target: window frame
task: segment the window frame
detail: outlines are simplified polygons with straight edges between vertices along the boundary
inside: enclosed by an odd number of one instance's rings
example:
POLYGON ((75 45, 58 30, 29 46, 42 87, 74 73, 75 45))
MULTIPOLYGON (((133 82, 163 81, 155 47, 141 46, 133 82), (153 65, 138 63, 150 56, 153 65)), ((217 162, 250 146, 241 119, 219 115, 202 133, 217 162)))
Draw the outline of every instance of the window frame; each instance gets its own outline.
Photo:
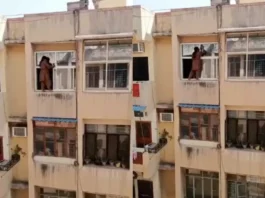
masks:
POLYGON ((3 140, 3 136, 0 136, 0 161, 4 160, 4 151, 3 140))
MULTIPOLYGON (((97 136, 100 135, 104 135, 106 138, 106 159, 111 160, 109 159, 108 159, 109 149, 110 151, 109 145, 109 141, 108 141, 110 136, 117 136, 118 141, 117 150, 117 157, 119 157, 119 152, 120 144, 119 138, 122 136, 126 136, 130 143, 131 139, 130 135, 131 133, 131 126, 122 124, 121 125, 99 124, 84 124, 84 128, 83 145, 83 161, 87 156, 88 158, 87 154, 89 150, 89 146, 87 146, 87 138, 89 135, 93 135, 95 140, 96 140, 95 143, 94 147, 96 148, 97 146, 97 136), (128 133, 119 133, 115 132, 115 133, 108 132, 109 130, 109 126, 123 126, 128 127, 129 131, 128 133), (89 132, 86 126, 89 125, 96 125, 97 127, 101 125, 102 126, 104 126, 104 132, 100 131, 101 132, 89 132)), ((130 156, 130 149, 131 151, 130 145, 128 145, 129 151, 128 156, 130 156)), ((130 160, 130 157, 127 159, 130 160)), ((121 161, 120 158, 119 161, 121 161)), ((95 157, 95 154, 94 155, 95 157)))
MULTIPOLYGON (((97 40, 96 44, 94 41, 86 42, 87 45, 91 44, 94 45, 102 45, 102 44, 106 45, 106 58, 105 60, 95 61, 86 61, 85 58, 85 51, 90 47, 85 45, 83 55, 84 59, 83 64, 84 71, 82 75, 83 75, 83 92, 111 92, 113 93, 118 92, 124 93, 131 92, 132 86, 132 81, 133 51, 133 46, 131 43, 132 53, 131 57, 130 59, 110 60, 108 59, 109 55, 109 43, 113 41, 129 41, 129 39, 114 39, 110 40, 97 40), (127 74, 127 87, 123 89, 124 88, 109 88, 107 87, 108 69, 108 65, 111 64, 127 64, 128 69, 127 74), (105 77, 106 86, 101 88, 86 88, 86 71, 87 65, 101 65, 106 66, 105 77)), ((103 70, 104 72, 104 67, 103 70)))
POLYGON ((265 75, 263 79, 261 78, 248 78, 248 59, 249 59, 248 55, 258 55, 263 54, 265 57, 265 50, 263 51, 249 51, 249 36, 250 38, 251 34, 255 34, 257 32, 246 32, 242 33, 232 33, 226 34, 225 39, 225 80, 228 81, 265 81, 265 75), (229 69, 228 68, 228 56, 230 55, 234 56, 241 55, 246 55, 246 64, 245 77, 229 77, 228 74, 229 69), (232 39, 234 35, 235 36, 239 36, 241 35, 245 35, 246 41, 246 47, 245 51, 235 52, 228 52, 227 49, 227 39, 228 39, 230 35, 232 39))
POLYGON ((33 129, 33 148, 34 155, 38 156, 53 157, 60 158, 64 158, 75 159, 77 155, 76 148, 75 151, 75 156, 71 157, 70 155, 66 156, 58 156, 58 155, 55 150, 54 153, 57 155, 50 155, 52 156, 47 155, 45 151, 46 149, 46 140, 45 133, 51 131, 46 131, 42 134, 43 136, 43 143, 42 141, 44 148, 44 155, 41 155, 37 154, 36 149, 35 142, 36 144, 36 132, 35 130, 41 129, 41 130, 45 129, 52 130, 52 131, 54 135, 53 143, 56 149, 57 147, 57 141, 55 137, 55 133, 59 131, 57 130, 64 130, 65 136, 64 142, 62 143, 66 144, 66 149, 64 149, 70 153, 70 144, 68 140, 69 140, 68 135, 68 130, 75 130, 75 149, 78 143, 77 136, 76 128, 69 127, 69 128, 51 127, 43 127, 35 126, 33 129))
POLYGON ((74 193, 75 195, 74 197, 76 197, 76 193, 77 192, 73 191, 62 190, 54 188, 50 188, 40 187, 39 190, 39 196, 42 198, 42 197, 45 198, 43 197, 54 198, 74 198, 72 197, 74 196, 70 196, 58 195, 60 194, 60 190, 62 192, 74 193), (56 196, 55 194, 53 195, 41 192, 45 190, 43 189, 51 189, 56 191, 56 196))
MULTIPOLYGON (((225 139, 225 143, 226 143, 231 139, 228 139, 228 133, 231 131, 227 128, 229 127, 229 122, 233 120, 234 121, 236 122, 236 129, 235 133, 236 137, 239 135, 238 126, 238 122, 241 121, 245 121, 246 123, 246 143, 249 144, 249 138, 250 128, 249 130, 250 121, 255 121, 257 124, 257 129, 256 140, 255 144, 262 144, 258 142, 262 142, 263 141, 258 138, 260 134, 259 131, 259 122, 264 121, 265 123, 265 117, 264 119, 260 118, 259 119, 255 118, 249 118, 248 116, 248 112, 256 112, 258 111, 240 110, 227 110, 226 113, 226 124, 225 129, 226 127, 225 139), (233 111, 237 113, 240 111, 247 113, 245 118, 237 117, 229 117, 228 111, 233 111)), ((265 133, 264 131, 264 135, 265 137, 265 133)))
MULTIPOLYGON (((53 78, 51 79, 52 83, 53 89, 49 91, 50 90, 45 90, 47 93, 47 91, 52 92, 71 92, 76 90, 78 74, 77 76, 77 62, 76 60, 76 64, 73 66, 57 66, 57 53, 68 53, 66 52, 74 53, 75 57, 77 57, 77 54, 75 50, 58 50, 52 51, 48 50, 46 51, 35 51, 34 54, 34 86, 35 92, 42 92, 42 89, 38 90, 37 84, 38 82, 37 69, 41 69, 40 68, 38 65, 37 58, 37 54, 42 53, 54 53, 55 57, 55 66, 53 69, 53 78), (56 71, 58 69, 72 69, 76 71, 76 75, 73 80, 73 82, 75 86, 73 89, 60 89, 56 88, 55 90, 54 85, 56 81, 57 81, 55 77, 56 71)), ((75 59, 77 60, 77 58, 75 59)))
MULTIPOLYGON (((183 57, 182 54, 182 49, 183 45, 187 45, 191 44, 193 45, 210 44, 217 44, 217 45, 219 49, 219 43, 217 42, 195 42, 193 43, 180 43, 180 66, 181 64, 180 71, 180 80, 183 81, 189 81, 189 79, 187 78, 183 78, 183 59, 192 59, 192 56, 191 58, 187 57, 183 57)), ((217 81, 219 77, 219 53, 218 51, 218 56, 206 57, 201 57, 201 60, 217 60, 216 71, 216 77, 218 78, 200 78, 200 81, 217 81)))
POLYGON ((215 142, 219 142, 220 136, 220 113, 218 112, 200 112, 202 111, 194 112, 189 112, 181 111, 181 108, 180 111, 179 121, 180 123, 179 126, 179 130, 181 139, 185 139, 182 133, 181 128, 183 126, 181 123, 181 119, 183 114, 185 115, 189 115, 189 124, 188 122, 189 130, 189 138, 188 140, 206 141, 215 142), (205 115, 209 116, 208 117, 208 125, 207 123, 208 132, 211 136, 211 139, 208 139, 204 140, 201 138, 202 136, 201 128, 206 124, 201 124, 200 120, 202 120, 199 118, 205 115), (198 128, 199 138, 197 139, 191 139, 191 127, 192 129, 191 120, 190 122, 191 118, 190 114, 191 115, 193 116, 196 115, 198 123, 198 128), (219 121, 218 126, 217 140, 212 140, 214 139, 212 119, 213 116, 218 116, 219 119, 217 120, 219 121))
POLYGON ((217 172, 213 172, 211 171, 207 172, 213 174, 210 176, 204 176, 204 173, 208 171, 200 171, 196 169, 184 169, 185 184, 184 186, 185 192, 185 197, 187 197, 188 188, 189 188, 188 182, 188 178, 191 179, 192 179, 192 187, 193 197, 196 197, 195 193, 196 189, 195 184, 195 179, 199 179, 201 182, 202 197, 204 197, 205 186, 204 183, 204 179, 210 179, 211 183, 211 187, 210 185, 211 191, 211 197, 215 196, 214 195, 214 190, 213 186, 214 181, 218 181, 218 187, 217 192, 219 196, 219 192, 220 188, 219 186, 220 182, 219 178, 219 173, 217 172), (197 171, 200 173, 196 174, 188 173, 189 170, 195 170, 197 173, 197 171), (215 178, 214 174, 217 174, 218 176, 216 177, 215 178))

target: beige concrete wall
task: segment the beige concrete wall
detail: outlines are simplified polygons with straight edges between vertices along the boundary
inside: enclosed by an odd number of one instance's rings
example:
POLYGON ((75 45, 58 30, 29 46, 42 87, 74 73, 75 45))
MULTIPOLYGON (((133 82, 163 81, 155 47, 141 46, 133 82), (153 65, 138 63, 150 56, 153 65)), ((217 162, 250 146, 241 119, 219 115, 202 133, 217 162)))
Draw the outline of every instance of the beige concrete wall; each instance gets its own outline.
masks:
POLYGON ((28 191, 27 189, 21 190, 23 189, 19 190, 12 190, 12 198, 29 198, 28 191))
POLYGON ((153 28, 153 33, 164 34, 168 34, 172 32, 171 16, 171 12, 165 12, 161 13, 156 13, 155 16, 153 28))
POLYGON ((173 104, 173 74, 172 55, 172 51, 171 38, 169 37, 167 38, 159 38, 155 39, 155 48, 156 48, 154 57, 155 61, 154 68, 155 72, 156 92, 156 97, 157 103, 166 103, 173 104))
POLYGON ((23 149, 21 150, 27 154, 25 156, 21 156, 21 158, 18 164, 12 169, 13 175, 13 180, 18 181, 28 181, 28 173, 29 169, 28 164, 28 157, 32 156, 31 155, 28 151, 28 145, 27 143, 28 141, 26 137, 12 137, 10 141, 11 143, 11 148, 15 148, 16 144, 17 145, 23 149))
POLYGON ((238 0, 240 4, 243 3, 253 3, 264 2, 264 0, 238 0))
POLYGON ((103 8, 110 8, 121 7, 128 6, 132 5, 132 0, 106 0, 104 1, 99 1, 99 3, 98 4, 100 9, 103 8))
POLYGON ((169 134, 169 136, 172 136, 172 139, 168 141, 167 145, 165 147, 161 152, 160 155, 161 159, 160 160, 164 162, 174 163, 175 159, 175 153, 174 148, 175 144, 174 131, 174 123, 159 122, 158 125, 158 132, 163 132, 161 131, 166 130, 169 134))
POLYGON ((27 116, 26 95, 26 75, 25 56, 24 45, 15 45, 11 46, 8 46, 6 49, 7 58, 6 75, 6 79, 8 98, 8 106, 9 116, 16 116, 25 117, 27 116), (18 95, 19 97, 19 103, 18 100, 18 95))
POLYGON ((8 20, 5 32, 5 40, 12 42, 12 41, 15 42, 15 43, 20 41, 20 42, 24 41, 25 37, 25 31, 24 24, 25 26, 24 18, 15 18, 13 19, 8 19, 8 20))
POLYGON ((174 171, 164 170, 166 171, 160 171, 159 173, 161 188, 160 186, 161 192, 161 197, 164 198, 175 198, 175 187, 174 189, 175 183, 175 175, 174 171))

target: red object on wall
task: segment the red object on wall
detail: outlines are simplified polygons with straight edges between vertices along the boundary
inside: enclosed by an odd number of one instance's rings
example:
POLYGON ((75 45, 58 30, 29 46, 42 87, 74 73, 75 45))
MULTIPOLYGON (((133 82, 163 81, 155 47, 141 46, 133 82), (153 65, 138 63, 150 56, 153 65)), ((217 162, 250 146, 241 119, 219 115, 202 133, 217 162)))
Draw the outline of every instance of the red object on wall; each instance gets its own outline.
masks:
POLYGON ((133 97, 140 97, 140 85, 138 83, 134 83, 133 86, 133 97))

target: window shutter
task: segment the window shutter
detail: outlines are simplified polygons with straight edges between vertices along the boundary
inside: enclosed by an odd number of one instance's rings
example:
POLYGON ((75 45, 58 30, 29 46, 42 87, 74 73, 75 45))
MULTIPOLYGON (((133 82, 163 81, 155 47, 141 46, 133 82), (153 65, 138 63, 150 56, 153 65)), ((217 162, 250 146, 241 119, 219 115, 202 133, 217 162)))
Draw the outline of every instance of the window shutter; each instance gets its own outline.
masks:
POLYGON ((133 86, 133 97, 140 97, 140 87, 138 83, 134 83, 133 86))

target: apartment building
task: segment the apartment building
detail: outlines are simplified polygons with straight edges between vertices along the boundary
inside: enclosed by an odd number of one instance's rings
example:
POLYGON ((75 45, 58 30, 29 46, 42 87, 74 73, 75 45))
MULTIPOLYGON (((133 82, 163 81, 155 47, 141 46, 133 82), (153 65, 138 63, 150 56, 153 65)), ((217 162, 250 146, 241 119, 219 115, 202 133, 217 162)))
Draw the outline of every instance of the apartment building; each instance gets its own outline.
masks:
POLYGON ((2 49, 0 49, 1 89, 0 134, 0 156, 7 162, 18 145, 21 155, 20 161, 1 171, 0 175, 6 175, 8 179, 0 179, 0 197, 83 197, 87 198, 104 197, 139 198, 208 197, 215 198, 264 197, 265 173, 263 169, 265 108, 262 90, 264 83, 264 38, 265 26, 263 18, 265 3, 248 3, 233 5, 220 5, 212 1, 212 5, 218 6, 172 10, 160 13, 151 12, 140 6, 129 6, 127 1, 100 1, 97 10, 80 9, 76 11, 70 3, 67 12, 26 15, 22 18, 9 19, 0 23, 4 32, 2 49), (40 81, 40 63, 43 56, 49 57, 54 66, 50 71, 52 90, 43 90, 40 81), (192 54, 196 46, 205 50, 201 61, 203 69, 199 80, 189 78, 192 65, 192 54))

